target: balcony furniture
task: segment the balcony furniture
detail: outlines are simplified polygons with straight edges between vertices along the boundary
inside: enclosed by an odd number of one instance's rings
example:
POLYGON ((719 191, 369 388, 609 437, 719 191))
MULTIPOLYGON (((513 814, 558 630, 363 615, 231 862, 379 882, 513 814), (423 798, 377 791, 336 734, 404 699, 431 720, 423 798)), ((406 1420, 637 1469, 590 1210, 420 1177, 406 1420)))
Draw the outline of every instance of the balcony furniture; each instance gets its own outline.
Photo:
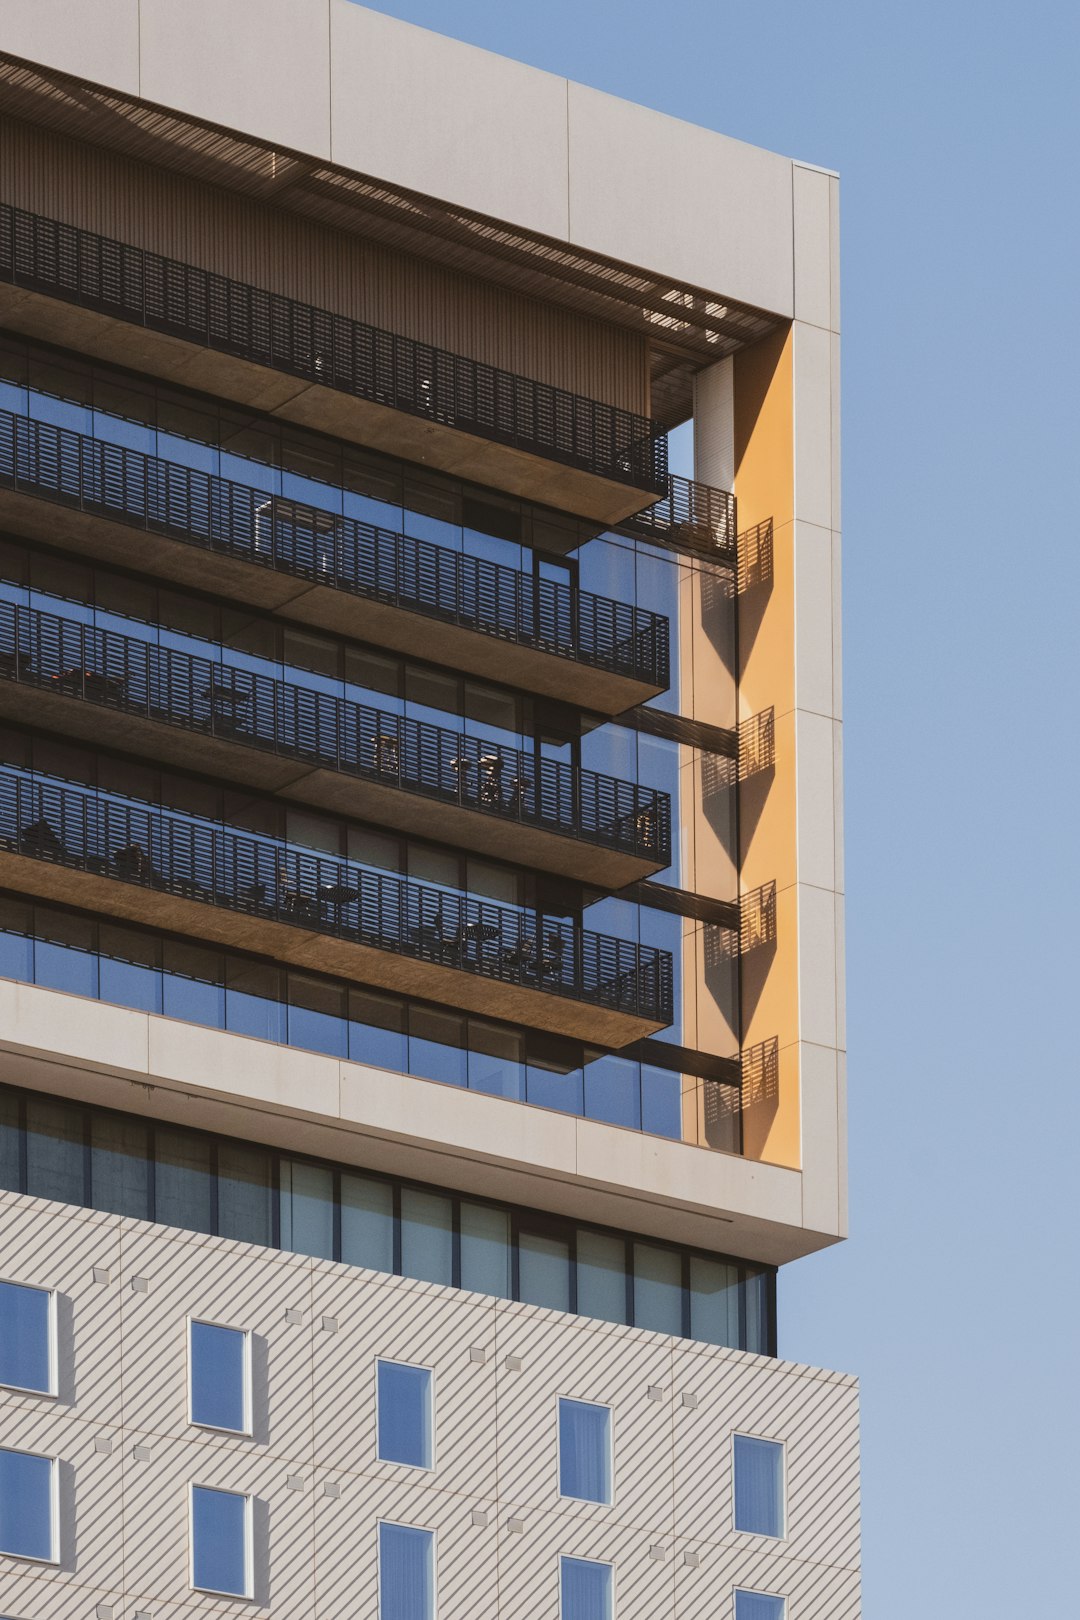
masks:
POLYGON ((32 657, 30 653, 19 651, 0 651, 0 677, 19 678, 29 673, 32 668, 32 657))
POLYGON ((396 733, 384 733, 380 732, 375 734, 373 741, 373 761, 375 770, 381 774, 387 774, 396 776, 400 774, 400 751, 399 738, 396 733))
POLYGON ((20 843, 23 848, 42 857, 54 859, 64 857, 68 851, 48 821, 41 819, 22 827, 20 834, 20 843))
POLYGON ((257 907, 261 907, 265 904, 267 896, 267 885, 261 882, 255 882, 244 886, 238 891, 240 900, 249 902, 257 907))
POLYGON ((322 903, 338 907, 355 902, 359 897, 359 890, 348 885, 335 883, 320 884, 318 888, 318 899, 322 903))
POLYGON ((96 700, 117 701, 124 697, 126 683, 123 677, 106 675, 96 670, 79 667, 72 667, 51 678, 58 689, 70 693, 84 692, 86 696, 96 700))
POLYGON ((318 920, 319 914, 318 901, 295 887, 284 864, 278 868, 278 905, 282 913, 297 921, 307 921, 318 920))
POLYGON ((510 813, 519 815, 525 804, 525 797, 532 784, 529 778, 519 775, 514 775, 508 782, 509 793, 506 807, 510 813))
POLYGON ((165 879, 156 870, 146 850, 137 841, 113 852, 112 860, 120 876, 127 880, 163 888, 167 886, 165 879))
POLYGON ((502 790, 501 781, 505 762, 501 755, 489 753, 480 756, 479 763, 481 774, 479 789, 479 802, 483 804, 502 804, 502 790))

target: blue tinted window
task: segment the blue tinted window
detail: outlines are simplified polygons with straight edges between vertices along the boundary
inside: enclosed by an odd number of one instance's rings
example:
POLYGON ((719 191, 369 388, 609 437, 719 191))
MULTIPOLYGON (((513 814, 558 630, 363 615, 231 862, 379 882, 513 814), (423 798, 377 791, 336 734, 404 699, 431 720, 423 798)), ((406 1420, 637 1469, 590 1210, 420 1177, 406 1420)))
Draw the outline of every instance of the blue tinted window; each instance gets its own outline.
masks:
POLYGON ((453 1284, 452 1204, 449 1198, 413 1189, 403 1189, 401 1196, 401 1251, 403 1275, 448 1286, 453 1284))
POLYGON ((612 1620, 613 1574, 611 1565, 591 1560, 564 1557, 560 1559, 561 1620, 612 1620))
POLYGON ((52 1317, 51 1295, 43 1290, 9 1283, 0 1283, 0 1384, 45 1393, 52 1393, 51 1321, 52 1317))
POLYGON ((32 1559, 51 1561, 55 1555, 54 1541, 53 1480, 54 1464, 50 1458, 0 1448, 0 1552, 32 1559))
POLYGON ((239 1432, 248 1432, 248 1337, 245 1332, 193 1320, 190 1327, 191 1422, 200 1425, 239 1432))
POLYGON ((248 1501, 243 1495, 195 1486, 192 1490, 192 1585, 199 1589, 241 1596, 249 1595, 248 1501))
POLYGON ((742 1590, 737 1590, 735 1594, 735 1620, 784 1620, 785 1612, 785 1600, 781 1597, 742 1590))
POLYGON ((384 1522, 379 1525, 379 1620, 434 1620, 434 1534, 429 1531, 384 1522))
POLYGON ((606 1504, 612 1501, 611 1432, 611 1412, 606 1406, 561 1398, 559 1404, 559 1495, 606 1504))
POLYGON ((780 1538, 784 1533, 783 1489, 784 1449, 781 1443, 736 1435, 734 1439, 734 1481, 735 1527, 737 1531, 780 1538))
POLYGON ((380 1359, 377 1365, 377 1410, 378 1456, 380 1460, 427 1468, 433 1466, 432 1415, 432 1376, 429 1369, 380 1359))

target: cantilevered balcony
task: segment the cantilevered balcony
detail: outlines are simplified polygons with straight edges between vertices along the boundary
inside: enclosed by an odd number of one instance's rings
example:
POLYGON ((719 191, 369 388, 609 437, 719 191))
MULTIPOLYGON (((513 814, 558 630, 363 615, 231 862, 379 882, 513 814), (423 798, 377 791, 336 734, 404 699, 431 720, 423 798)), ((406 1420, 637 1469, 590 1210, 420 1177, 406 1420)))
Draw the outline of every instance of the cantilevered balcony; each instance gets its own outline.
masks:
POLYGON ((363 444, 607 524, 636 511, 664 492, 667 449, 664 429, 648 418, 409 339, 247 284, 7 205, 0 205, 0 323, 101 358, 129 365, 363 444))
POLYGON ((611 889, 619 889, 670 862, 670 800, 664 793, 320 691, 290 679, 279 679, 49 612, 0 601, 0 715, 104 745, 134 751, 174 765, 207 772, 267 792, 285 791, 293 799, 611 889))
POLYGON ((670 1023, 672 1016, 672 965, 669 953, 582 929, 560 918, 419 883, 220 823, 0 766, 0 885, 267 956, 617 1049, 670 1023))
POLYGON ((398 651, 424 654, 450 666, 614 715, 665 689, 669 670, 669 621, 658 614, 532 575, 34 419, 0 410, 0 521, 21 533, 197 588, 212 590, 319 628, 367 639, 398 651))

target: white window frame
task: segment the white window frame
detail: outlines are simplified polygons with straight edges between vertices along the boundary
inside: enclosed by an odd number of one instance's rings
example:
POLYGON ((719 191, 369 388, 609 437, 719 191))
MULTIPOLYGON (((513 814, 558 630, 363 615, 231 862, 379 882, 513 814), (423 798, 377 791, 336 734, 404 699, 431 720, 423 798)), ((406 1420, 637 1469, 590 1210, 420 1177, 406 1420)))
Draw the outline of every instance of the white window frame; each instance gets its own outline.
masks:
POLYGON ((189 1485, 188 1496, 189 1585, 192 1591, 244 1601, 251 1601, 254 1596, 253 1512, 253 1496, 220 1485, 198 1480, 189 1485), (244 1537, 244 1578, 245 1590, 241 1593, 197 1585, 195 1576, 194 1491, 199 1489, 240 1498, 244 1501, 243 1533, 244 1537))
POLYGON ((48 1299, 47 1334, 48 1341, 47 1348, 48 1388, 43 1390, 27 1386, 0 1382, 0 1388, 56 1400, 58 1392, 57 1291, 7 1276, 2 1276, 0 1283, 47 1295, 48 1299))
POLYGON ((59 1530, 59 1473, 58 1458, 50 1454, 33 1452, 14 1446, 4 1445, 1 1449, 20 1455, 48 1462, 50 1467, 49 1510, 49 1555, 44 1557, 0 1549, 0 1558, 11 1558, 32 1564, 54 1566, 60 1563, 59 1530))
POLYGON ((406 1523, 400 1520, 381 1517, 376 1518, 376 1555, 377 1575, 376 1598, 376 1620, 381 1620, 382 1607, 381 1529, 384 1524, 394 1528, 421 1531, 431 1536, 432 1590, 431 1620, 439 1620, 439 1589, 438 1574, 439 1540, 436 1528, 425 1524, 406 1523))
POLYGON ((559 1553, 558 1558, 558 1609, 560 1620, 567 1620, 563 1613, 563 1584, 562 1577, 564 1561, 597 1565, 609 1569, 611 1573, 609 1615, 608 1620, 614 1620, 617 1613, 617 1575, 615 1562, 611 1560, 604 1560, 573 1553, 559 1553))
POLYGON ((609 1403, 591 1400, 580 1397, 561 1394, 556 1396, 556 1477, 559 1500, 579 1502, 594 1506, 614 1507, 616 1499, 615 1454, 615 1408, 609 1403), (607 1502, 598 1502, 592 1498, 564 1494, 561 1488, 561 1402, 565 1401, 601 1408, 609 1413, 608 1432, 608 1474, 610 1485, 610 1496, 607 1502))
POLYGON ((787 1441, 774 1436, 748 1433, 744 1431, 733 1431, 731 1439, 731 1503, 732 1529, 735 1534, 753 1537, 763 1542, 776 1543, 788 1540, 788 1490, 787 1467, 787 1441), (742 1530, 736 1526, 735 1447, 737 1439, 765 1442, 779 1447, 781 1455, 780 1472, 780 1487, 781 1529, 779 1535, 774 1536, 763 1532, 742 1530))
POLYGON ((737 1610, 737 1599, 739 1594, 751 1597, 760 1597, 773 1599, 781 1604, 781 1620, 787 1620, 788 1614, 788 1600, 787 1595, 741 1587, 733 1587, 732 1592, 732 1603, 731 1607, 733 1620, 737 1610))
POLYGON ((187 1396, 187 1417, 189 1425, 209 1432, 234 1435, 251 1438, 253 1431, 252 1370, 252 1335, 250 1330, 189 1313, 186 1318, 187 1396), (194 1363, 192 1339, 192 1325, 197 1324, 240 1334, 243 1338, 243 1428, 237 1429, 216 1424, 208 1424, 195 1419, 193 1412, 193 1383, 194 1363))
MULTIPOLYGON (((375 1440, 377 1461, 391 1467, 408 1469, 414 1472, 435 1473, 437 1464, 436 1391, 436 1370, 424 1363, 407 1362, 396 1357, 376 1356, 374 1364, 375 1399, 375 1440), (428 1415, 431 1440, 431 1464, 409 1464, 382 1457, 380 1453, 379 1369, 380 1363, 427 1372, 429 1376, 428 1395, 428 1415)), ((423 1528, 407 1526, 407 1528, 423 1528)))

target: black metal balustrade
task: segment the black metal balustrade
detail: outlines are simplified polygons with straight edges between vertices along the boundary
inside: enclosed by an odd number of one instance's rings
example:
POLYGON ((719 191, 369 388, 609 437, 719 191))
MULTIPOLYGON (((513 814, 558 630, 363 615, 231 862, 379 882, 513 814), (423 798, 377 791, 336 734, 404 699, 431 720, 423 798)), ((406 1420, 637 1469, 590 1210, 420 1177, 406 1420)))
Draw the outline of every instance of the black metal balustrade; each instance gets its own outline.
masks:
POLYGON ((0 679, 19 683, 324 768, 627 853, 661 867, 671 861, 670 798, 665 793, 370 706, 58 615, 0 600, 0 679))
POLYGON ((477 558, 67 429, 0 410, 0 487, 5 487, 381 603, 391 605, 666 689, 669 682, 669 625, 664 616, 477 558))
POLYGON ((666 493, 660 501, 640 512, 623 519, 615 526, 618 530, 649 541, 669 544, 710 557, 731 567, 735 566, 737 557, 737 522, 736 499, 732 493, 674 475, 668 475, 666 493))
POLYGON ((666 487, 667 438, 659 422, 533 380, 73 226, 8 205, 0 205, 0 279, 369 401, 516 448, 633 488, 663 493, 666 487))
POLYGON ((191 901, 313 931, 355 944, 411 957, 668 1025, 672 1018, 672 962, 668 952, 583 929, 562 918, 371 871, 346 860, 300 851, 284 842, 159 807, 117 800, 95 790, 59 783, 7 767, 0 767, 0 849, 191 901))

